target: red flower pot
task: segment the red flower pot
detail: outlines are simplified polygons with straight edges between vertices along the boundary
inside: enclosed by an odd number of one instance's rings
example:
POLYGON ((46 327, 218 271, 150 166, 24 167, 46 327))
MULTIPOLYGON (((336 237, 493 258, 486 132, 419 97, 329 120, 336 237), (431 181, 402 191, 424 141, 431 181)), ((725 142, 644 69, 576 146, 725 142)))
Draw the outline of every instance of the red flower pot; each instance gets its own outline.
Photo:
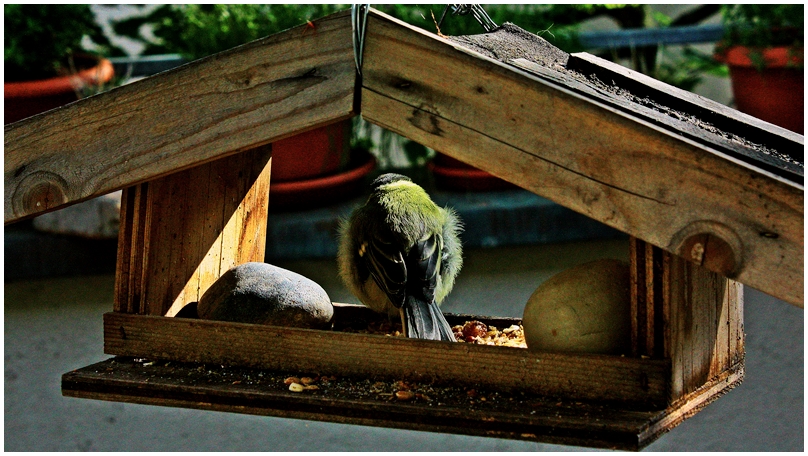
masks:
POLYGON ((97 85, 110 81, 114 74, 113 66, 109 60, 82 56, 76 56, 75 60, 78 67, 85 69, 71 75, 34 81, 4 82, 4 123, 8 124, 64 105, 79 99, 76 91, 87 85, 97 85), (95 62, 96 66, 86 68, 95 62))
POLYGON ((339 171, 343 165, 347 164, 350 141, 350 121, 342 121, 274 142, 272 146, 272 159, 271 182, 286 181, 295 181, 330 175, 339 171))
POLYGON ((430 164, 430 168, 435 178, 435 181, 438 186, 449 190, 462 191, 492 191, 514 189, 518 187, 485 171, 479 169, 442 153, 436 153, 436 156, 430 164))
POLYGON ((351 121, 347 120, 325 126, 272 143, 272 157, 269 206, 271 211, 299 210, 322 206, 352 197, 361 192, 365 178, 375 167, 375 160, 368 154, 351 154, 350 147, 351 121))
POLYGON ((735 103, 738 110, 763 120, 801 134, 804 134, 804 83, 803 50, 786 47, 778 47, 761 50, 766 67, 761 70, 755 67, 749 56, 752 51, 748 48, 741 46, 733 46, 715 57, 729 66, 735 103))

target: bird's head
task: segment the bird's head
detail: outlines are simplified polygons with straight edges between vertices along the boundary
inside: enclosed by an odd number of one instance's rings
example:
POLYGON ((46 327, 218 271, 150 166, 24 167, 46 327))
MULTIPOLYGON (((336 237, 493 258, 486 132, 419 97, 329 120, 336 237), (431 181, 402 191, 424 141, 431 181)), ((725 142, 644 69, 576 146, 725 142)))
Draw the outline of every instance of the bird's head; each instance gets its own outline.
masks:
POLYGON ((394 183, 399 182, 413 182, 409 177, 399 174, 393 173, 386 173, 376 178, 371 184, 371 190, 375 192, 379 191, 381 187, 394 183))

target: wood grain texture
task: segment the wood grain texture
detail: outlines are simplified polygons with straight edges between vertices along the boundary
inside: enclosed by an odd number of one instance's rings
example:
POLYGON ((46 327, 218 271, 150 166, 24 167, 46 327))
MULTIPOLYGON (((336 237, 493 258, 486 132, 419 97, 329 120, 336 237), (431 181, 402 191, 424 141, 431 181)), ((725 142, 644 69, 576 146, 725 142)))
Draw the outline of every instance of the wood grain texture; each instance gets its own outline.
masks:
MULTIPOLYGON (((654 439, 639 439, 643 431, 666 416, 662 411, 636 411, 579 402, 564 403, 521 394, 510 396, 503 393, 496 399, 499 403, 476 404, 465 397, 455 403, 440 403, 445 400, 444 389, 436 388, 434 398, 429 402, 418 400, 405 403, 381 399, 373 394, 363 394, 362 379, 340 377, 338 381, 356 384, 355 392, 346 389, 336 392, 327 386, 313 392, 292 393, 283 385, 282 378, 290 373, 211 366, 151 363, 147 366, 124 358, 115 358, 64 374, 62 378, 62 392, 65 396, 165 406, 181 407, 342 423, 524 440, 628 450, 638 450, 654 439)), ((458 393, 465 396, 465 389, 458 393)))
POLYGON ((373 11, 368 26, 363 72, 362 115, 368 120, 484 170, 585 215, 671 252, 689 257, 693 237, 709 236, 730 249, 703 249, 699 261, 718 272, 799 306, 803 306, 803 187, 739 161, 548 82, 373 11))
POLYGON ((632 404, 638 407, 664 408, 667 400, 666 382, 670 367, 666 361, 590 355, 536 353, 521 349, 292 328, 201 320, 109 313, 104 316, 105 354, 209 363, 257 368, 314 372, 334 372, 343 375, 403 379, 474 386, 505 391, 523 391, 555 397, 632 404))
MULTIPOLYGON (((804 185, 804 136, 763 121, 711 100, 667 84, 645 75, 587 53, 570 54, 567 68, 590 78, 594 77, 604 83, 614 85, 629 92, 634 98, 650 100, 647 106, 634 105, 630 110, 646 119, 652 120, 658 125, 664 125, 691 139, 780 176, 804 185), (765 146, 776 151, 776 154, 768 153, 757 147, 750 147, 751 143, 765 146), (679 115, 669 115, 660 111, 662 107, 671 110, 678 111, 679 115), (782 157, 787 155, 791 160, 782 157)), ((583 89, 602 100, 614 103, 629 102, 626 98, 606 94, 594 88, 577 85, 576 90, 583 89)), ((528 62, 527 68, 535 69, 535 64, 528 62)), ((517 66, 526 67, 522 62, 514 62, 517 66)))
MULTIPOLYGON (((667 301, 665 307, 670 309, 668 330, 665 336, 666 350, 672 361, 671 381, 671 400, 673 404, 685 401, 696 391, 742 365, 744 360, 743 333, 743 290, 742 285, 674 255, 665 254, 664 270, 659 273, 668 278, 666 294, 661 298, 667 301)), ((737 376, 738 382, 743 378, 742 373, 737 376)))
POLYGON ((210 285, 231 267, 247 262, 264 260, 269 190, 271 147, 263 146, 253 150, 233 155, 127 189, 122 200, 122 229, 120 233, 114 309, 121 312, 157 315, 174 315, 187 303, 197 301, 210 285))
POLYGON ((355 87, 355 70, 349 14, 343 11, 316 21, 316 33, 302 33, 308 26, 304 25, 191 63, 154 76, 4 127, 4 218, 5 224, 127 187, 352 116, 355 87))
POLYGON ((642 442, 651 442, 672 429, 686 419, 691 417, 708 405, 741 384, 745 375, 745 369, 743 361, 741 361, 689 394, 684 398, 667 409, 659 418, 640 433, 638 440, 642 442))

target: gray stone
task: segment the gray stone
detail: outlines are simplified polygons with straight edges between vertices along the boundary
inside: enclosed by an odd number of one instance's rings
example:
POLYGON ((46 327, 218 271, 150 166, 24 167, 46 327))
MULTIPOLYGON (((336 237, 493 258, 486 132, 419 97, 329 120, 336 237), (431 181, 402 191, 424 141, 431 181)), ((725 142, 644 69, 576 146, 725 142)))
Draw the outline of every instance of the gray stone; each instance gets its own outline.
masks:
POLYGON ((225 321, 321 329, 329 326, 333 315, 333 306, 329 297, 322 287, 315 282, 299 274, 266 263, 252 262, 233 267, 221 276, 204 294, 199 301, 197 310, 199 318, 225 321))

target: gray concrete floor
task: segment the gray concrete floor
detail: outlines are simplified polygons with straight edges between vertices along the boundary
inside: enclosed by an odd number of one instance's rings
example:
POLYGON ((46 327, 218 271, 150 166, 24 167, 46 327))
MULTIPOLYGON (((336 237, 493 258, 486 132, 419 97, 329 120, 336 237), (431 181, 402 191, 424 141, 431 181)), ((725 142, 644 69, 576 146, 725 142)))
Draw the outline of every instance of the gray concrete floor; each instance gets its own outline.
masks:
MULTIPOLYGON (((113 276, 105 275, 5 283, 4 340, 5 380, 4 451, 64 451, 79 450, 128 451, 566 451, 580 448, 514 441, 275 418, 67 398, 60 396, 60 377, 64 372, 109 358, 103 354, 102 314, 112 309, 113 276)), ((752 289, 745 290, 745 310, 747 339, 746 378, 744 383, 649 446, 649 451, 804 451, 804 380, 803 341, 804 311, 752 289)), ((603 257, 626 258, 625 241, 609 241, 467 251, 465 268, 444 309, 451 312, 470 312, 483 315, 517 315, 535 287, 557 271, 588 260, 603 257)), ((333 260, 303 260, 276 263, 320 282, 334 301, 355 302, 338 281, 333 260)), ((13 267, 6 258, 6 268, 13 267)))

